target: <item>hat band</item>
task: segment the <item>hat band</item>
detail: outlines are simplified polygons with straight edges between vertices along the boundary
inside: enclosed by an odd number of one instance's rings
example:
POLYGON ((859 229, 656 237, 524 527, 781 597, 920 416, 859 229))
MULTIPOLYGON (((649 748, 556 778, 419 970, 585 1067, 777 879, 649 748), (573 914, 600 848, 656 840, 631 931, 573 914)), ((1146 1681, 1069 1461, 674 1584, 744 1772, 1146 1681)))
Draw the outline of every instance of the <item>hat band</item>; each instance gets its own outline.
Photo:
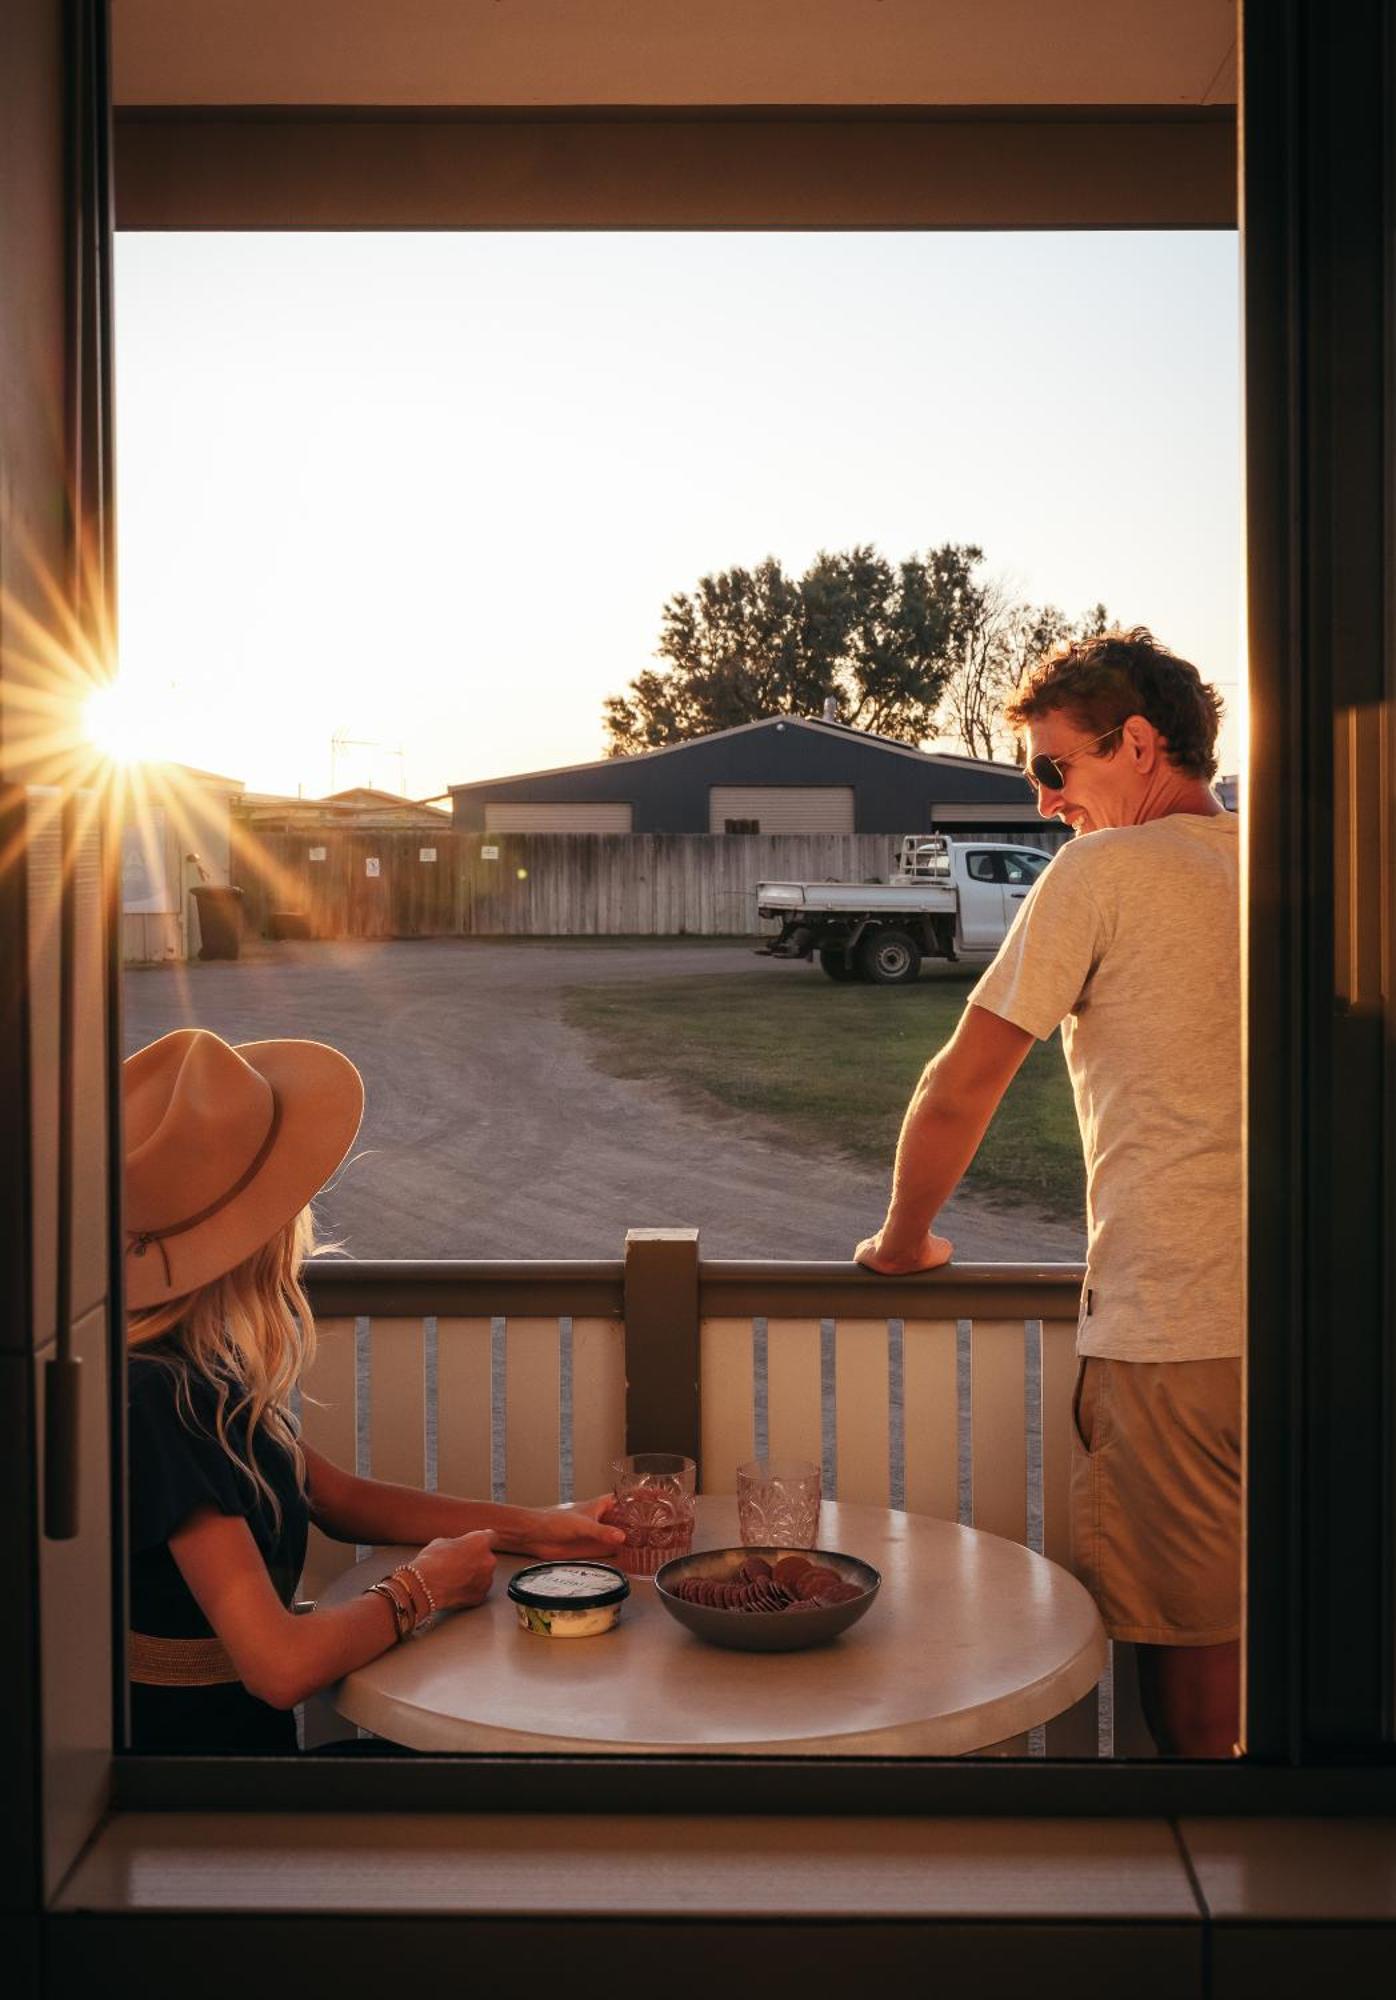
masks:
POLYGON ((267 1083, 272 1097, 272 1116, 268 1130, 255 1156, 239 1178, 231 1187, 196 1214, 163 1228, 129 1232, 127 1255, 143 1257, 152 1242, 159 1249, 164 1267, 166 1284, 174 1284, 165 1240, 188 1232, 211 1218, 225 1208, 246 1189, 264 1164, 272 1149, 281 1123, 283 1105, 274 1085, 267 1083))

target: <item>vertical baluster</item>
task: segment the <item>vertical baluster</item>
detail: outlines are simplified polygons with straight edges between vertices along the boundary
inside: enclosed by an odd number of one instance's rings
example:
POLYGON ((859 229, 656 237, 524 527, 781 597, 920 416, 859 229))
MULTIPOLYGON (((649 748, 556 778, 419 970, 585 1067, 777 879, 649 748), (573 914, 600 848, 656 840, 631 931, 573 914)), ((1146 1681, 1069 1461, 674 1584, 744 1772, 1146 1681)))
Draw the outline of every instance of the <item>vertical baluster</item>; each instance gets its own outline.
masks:
MULTIPOLYGON (((1043 1554, 1064 1567, 1070 1567, 1070 1482, 1072 1447, 1072 1402, 1077 1368, 1075 1319, 1041 1323, 1042 1494, 1043 1554)), ((1063 1757, 1092 1757, 1110 1752, 1101 1748, 1101 1698, 1108 1686, 1109 1667, 1099 1687, 1046 1726, 1047 1753, 1063 1757)))
POLYGON ((906 1500, 905 1378, 904 1374, 905 1326, 902 1319, 892 1319, 887 1322, 888 1436, 888 1483, 889 1505, 896 1510, 905 1508, 906 1500))
POLYGON ((769 1430, 769 1453, 774 1458, 798 1458, 822 1463, 821 1339, 819 1322, 810 1320, 771 1321, 768 1328, 769 1430))
POLYGON ((1110 1648, 1111 1714, 1111 1739, 1107 1754, 1119 1758, 1150 1758, 1158 1756, 1157 1747, 1145 1721, 1139 1685, 1137 1648, 1129 1642, 1113 1641, 1110 1648))
POLYGON ((717 1494, 735 1492, 735 1467, 757 1453, 753 1321, 747 1319, 704 1319, 700 1329, 700 1371, 702 1430, 702 1491, 717 1494))
POLYGON ((624 1327, 621 1320, 574 1320, 572 1342, 573 1467, 576 1498, 588 1499, 609 1489, 612 1483, 612 1463, 625 1452, 625 1372, 624 1327))
POLYGON ((957 1520, 957 1380, 956 1329, 953 1321, 905 1323, 903 1361, 905 1460, 905 1504, 908 1510, 952 1521, 957 1520))
POLYGON ((839 1490, 837 1381, 836 1376, 837 1322, 826 1317, 820 1321, 820 1450, 816 1462, 820 1465, 822 1490, 832 1499, 837 1499, 839 1490))
POLYGON ((371 1434, 372 1477, 419 1488, 425 1480, 425 1331, 421 1318, 373 1318, 371 1336, 372 1427, 371 1434))
POLYGON ((1024 1321, 975 1319, 972 1337, 971 1421, 973 1478, 973 1526, 1024 1544, 1027 1531, 1027 1503, 1024 1368, 1024 1321))
MULTIPOLYGON (((351 1317, 318 1320, 316 1361, 302 1384, 301 1419, 305 1442, 343 1469, 356 1468, 357 1386, 355 1322, 351 1317)), ((314 1598, 353 1560, 346 1548, 311 1527, 301 1591, 303 1596, 314 1598)))
POLYGON ((558 1500, 570 1503, 576 1496, 574 1474, 574 1326, 570 1314, 558 1318, 558 1500))
POLYGON ((372 1423, 373 1407, 372 1316, 360 1314, 354 1320, 354 1341, 357 1408, 353 1461, 356 1474, 361 1477, 370 1477, 372 1472, 372 1423))
POLYGON ((974 1521, 972 1395, 973 1365, 972 1337, 973 1322, 964 1318, 956 1323, 955 1415, 957 1432, 956 1483, 956 1518, 960 1525, 971 1526, 974 1521))
POLYGON ((490 1498, 499 1504, 506 1500, 508 1488, 507 1438, 507 1322, 505 1316, 497 1315, 490 1319, 490 1498))
POLYGON ((438 1370, 438 1322, 436 1314, 424 1317, 424 1488, 435 1492, 438 1487, 439 1403, 438 1370))
POLYGON ((511 1503, 529 1506, 550 1506, 558 1500, 560 1409, 559 1328, 556 1318, 511 1317, 507 1323, 505 1372, 506 1390, 506 1497, 511 1503))
MULTIPOLYGON (((1042 1349, 1040 1320, 1028 1320, 1024 1327, 1024 1407, 1026 1434, 1026 1534, 1028 1548, 1041 1556, 1044 1548, 1042 1443, 1042 1349)), ((1029 1756, 1040 1758, 1046 1754, 1046 1726, 1038 1724, 1028 1732, 1027 1747, 1029 1756)))
POLYGON ((840 1320, 836 1328, 837 1494, 843 1500, 884 1506, 890 1504, 891 1460, 889 1445, 891 1418, 888 1322, 881 1320, 840 1320))
POLYGON ((482 1318, 457 1318, 441 1315, 437 1322, 437 1481, 440 1490, 459 1497, 492 1498, 491 1425, 491 1322, 482 1318))
MULTIPOLYGON (((974 1320, 971 1330, 970 1418, 972 1523, 976 1528, 1025 1544, 1027 1532, 1027 1455, 1023 1320, 974 1320)), ((997 1755, 1026 1755, 1030 1745, 1027 1732, 993 1747, 997 1755)))

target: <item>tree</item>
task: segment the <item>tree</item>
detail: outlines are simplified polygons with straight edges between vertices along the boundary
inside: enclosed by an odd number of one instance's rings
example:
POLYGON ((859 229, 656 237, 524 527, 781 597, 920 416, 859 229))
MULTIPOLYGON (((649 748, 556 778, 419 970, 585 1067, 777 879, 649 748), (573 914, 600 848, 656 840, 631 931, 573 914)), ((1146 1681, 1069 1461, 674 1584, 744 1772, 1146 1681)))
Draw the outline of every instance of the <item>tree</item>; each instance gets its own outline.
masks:
POLYGON ((959 650, 946 682, 941 731, 959 741, 970 756, 988 760, 1007 754, 1013 761, 1022 762, 1022 741, 1002 723, 1002 710, 1030 664, 1061 641, 1095 637, 1109 628, 1110 620, 1104 604, 1098 604, 1073 623, 1054 605, 1034 606, 1016 600, 1001 579, 990 579, 977 586, 959 630, 959 650))
POLYGON ((984 558, 977 547, 948 544, 894 566, 868 545, 818 557, 801 578, 790 578, 773 556, 751 570, 738 568, 702 578, 694 591, 672 597, 663 609, 658 655, 663 665, 637 675, 626 694, 608 698, 602 710, 611 754, 629 754, 778 714, 819 715, 832 696, 841 722, 916 745, 934 731, 942 693, 964 650, 966 622, 976 616, 975 570, 984 558))

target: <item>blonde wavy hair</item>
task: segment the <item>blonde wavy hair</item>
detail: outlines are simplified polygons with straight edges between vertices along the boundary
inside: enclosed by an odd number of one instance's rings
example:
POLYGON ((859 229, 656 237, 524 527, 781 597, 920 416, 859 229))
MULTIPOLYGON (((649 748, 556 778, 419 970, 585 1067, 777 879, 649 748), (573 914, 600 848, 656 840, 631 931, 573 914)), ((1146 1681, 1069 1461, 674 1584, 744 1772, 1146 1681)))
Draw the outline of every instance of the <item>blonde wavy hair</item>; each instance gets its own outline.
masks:
POLYGON ((314 1357, 316 1338, 313 1316, 301 1282, 301 1267, 317 1247, 312 1212, 308 1205, 254 1254, 222 1276, 191 1294, 127 1316, 127 1346, 141 1350, 161 1344, 149 1357, 170 1369, 176 1380, 176 1408, 190 1430, 198 1427, 191 1396, 191 1379, 197 1373, 215 1392, 215 1438, 254 1494, 267 1500, 279 1528, 281 1511, 275 1493, 257 1465, 254 1441, 259 1430, 290 1454, 300 1486, 305 1487, 305 1461, 291 1404, 292 1393, 314 1357), (231 1422, 246 1415, 247 1458, 236 1451, 228 1436, 231 1422))

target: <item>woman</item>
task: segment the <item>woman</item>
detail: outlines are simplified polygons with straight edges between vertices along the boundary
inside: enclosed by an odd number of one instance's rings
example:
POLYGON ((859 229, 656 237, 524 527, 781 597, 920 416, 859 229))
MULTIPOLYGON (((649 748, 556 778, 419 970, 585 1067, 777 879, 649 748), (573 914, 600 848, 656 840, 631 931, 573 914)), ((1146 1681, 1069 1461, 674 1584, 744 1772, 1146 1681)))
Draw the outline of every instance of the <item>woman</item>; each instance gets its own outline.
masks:
POLYGON ((491 1589, 495 1547, 540 1558, 605 1557, 625 1538, 602 1520, 610 1496, 575 1509, 529 1510, 429 1494, 347 1474, 303 1443, 291 1407, 292 1393, 314 1354, 315 1332, 299 1273, 313 1242, 308 1202, 347 1154, 362 1115, 363 1087, 355 1066, 332 1048, 301 1040, 230 1045, 206 1030, 178 1030, 130 1057, 125 1066, 132 1733, 135 1749, 259 1753, 296 1750, 292 1707, 388 1649, 435 1614, 477 1606, 491 1589), (410 1562, 347 1604, 298 1616, 291 1609, 310 1522, 346 1543, 423 1544, 410 1562))

